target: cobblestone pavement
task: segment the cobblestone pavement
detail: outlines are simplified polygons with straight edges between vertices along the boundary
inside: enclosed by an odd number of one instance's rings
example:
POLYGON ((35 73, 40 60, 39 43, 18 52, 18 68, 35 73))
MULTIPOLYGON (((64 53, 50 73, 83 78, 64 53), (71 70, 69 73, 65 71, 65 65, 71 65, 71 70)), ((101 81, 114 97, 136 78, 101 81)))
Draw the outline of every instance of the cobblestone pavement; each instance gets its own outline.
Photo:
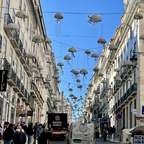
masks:
MULTIPOLYGON (((117 143, 112 143, 108 141, 103 141, 103 139, 97 138, 96 140, 96 144, 119 144, 117 143)), ((67 140, 54 140, 49 143, 51 144, 67 144, 67 140)))

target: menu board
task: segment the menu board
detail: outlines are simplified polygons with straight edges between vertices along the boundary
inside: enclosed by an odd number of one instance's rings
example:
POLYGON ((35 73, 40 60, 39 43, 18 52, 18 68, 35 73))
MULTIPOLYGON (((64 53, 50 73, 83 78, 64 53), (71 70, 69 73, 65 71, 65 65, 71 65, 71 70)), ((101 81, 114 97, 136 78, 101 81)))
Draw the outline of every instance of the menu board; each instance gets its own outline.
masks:
POLYGON ((144 135, 134 135, 134 144, 144 144, 144 135))

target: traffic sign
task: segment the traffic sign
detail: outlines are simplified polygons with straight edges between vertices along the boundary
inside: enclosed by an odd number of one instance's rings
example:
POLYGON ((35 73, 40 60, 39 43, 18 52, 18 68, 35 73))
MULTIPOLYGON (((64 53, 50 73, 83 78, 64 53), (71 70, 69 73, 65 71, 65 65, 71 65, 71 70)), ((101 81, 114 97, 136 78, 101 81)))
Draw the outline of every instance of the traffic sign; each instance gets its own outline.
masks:
POLYGON ((121 114, 117 114, 117 118, 120 119, 122 118, 122 115, 121 114))

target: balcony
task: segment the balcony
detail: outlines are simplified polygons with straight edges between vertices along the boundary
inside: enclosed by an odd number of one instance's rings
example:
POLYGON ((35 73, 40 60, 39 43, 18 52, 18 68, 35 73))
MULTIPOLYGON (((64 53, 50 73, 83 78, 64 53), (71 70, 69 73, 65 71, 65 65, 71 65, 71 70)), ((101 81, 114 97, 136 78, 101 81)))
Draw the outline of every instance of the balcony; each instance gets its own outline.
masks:
POLYGON ((17 77, 19 76, 16 76, 16 80, 15 83, 16 81, 15 85, 16 84, 13 88, 15 92, 19 92, 20 90, 20 84, 21 82, 19 78, 17 77))
POLYGON ((20 84, 20 92, 19 90, 18 94, 20 97, 24 97, 24 86, 21 82, 20 84))
POLYGON ((17 48, 18 47, 19 37, 19 33, 17 32, 12 32, 12 37, 9 38, 11 43, 14 48, 17 48))
POLYGON ((121 98, 121 99, 117 101, 119 102, 115 104, 115 111, 119 110, 117 109, 121 107, 130 101, 137 92, 137 83, 133 83, 131 86, 121 98))

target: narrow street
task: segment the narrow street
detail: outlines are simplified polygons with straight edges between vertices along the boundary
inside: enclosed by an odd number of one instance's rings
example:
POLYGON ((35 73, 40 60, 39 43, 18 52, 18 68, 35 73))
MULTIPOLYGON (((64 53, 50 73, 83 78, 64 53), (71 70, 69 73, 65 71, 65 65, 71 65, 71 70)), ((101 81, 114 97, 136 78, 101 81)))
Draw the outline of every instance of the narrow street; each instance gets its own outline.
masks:
MULTIPOLYGON (((67 140, 53 140, 49 143, 52 144, 67 144, 67 140)), ((101 140, 103 139, 97 138, 96 140, 96 144, 112 144, 111 142, 105 141, 101 140)), ((115 144, 117 143, 113 143, 114 144, 115 144)))

